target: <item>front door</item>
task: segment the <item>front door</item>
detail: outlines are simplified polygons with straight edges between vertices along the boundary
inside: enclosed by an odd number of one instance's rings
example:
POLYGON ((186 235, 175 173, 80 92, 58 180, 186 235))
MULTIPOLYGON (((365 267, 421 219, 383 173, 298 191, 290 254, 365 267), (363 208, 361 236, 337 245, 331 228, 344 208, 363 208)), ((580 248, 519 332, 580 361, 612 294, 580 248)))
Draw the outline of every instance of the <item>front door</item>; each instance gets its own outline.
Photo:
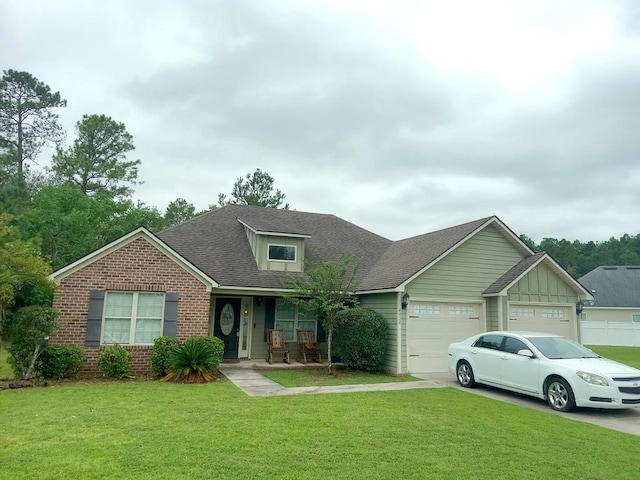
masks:
POLYGON ((219 338, 224 342, 224 350, 223 359, 238 359, 238 351, 240 319, 241 301, 239 298, 217 298, 215 304, 214 329, 214 335, 219 338))

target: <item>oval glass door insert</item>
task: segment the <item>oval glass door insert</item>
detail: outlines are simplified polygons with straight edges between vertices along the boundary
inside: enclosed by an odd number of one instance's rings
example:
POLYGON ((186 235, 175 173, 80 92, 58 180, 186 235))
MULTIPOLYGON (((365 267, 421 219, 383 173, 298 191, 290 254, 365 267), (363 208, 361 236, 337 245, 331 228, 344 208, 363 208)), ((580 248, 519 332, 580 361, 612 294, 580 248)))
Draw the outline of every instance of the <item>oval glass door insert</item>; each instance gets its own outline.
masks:
POLYGON ((227 336, 232 332, 234 324, 234 313, 233 306, 228 303, 224 305, 221 311, 219 320, 220 324, 220 328, 223 335, 227 336))

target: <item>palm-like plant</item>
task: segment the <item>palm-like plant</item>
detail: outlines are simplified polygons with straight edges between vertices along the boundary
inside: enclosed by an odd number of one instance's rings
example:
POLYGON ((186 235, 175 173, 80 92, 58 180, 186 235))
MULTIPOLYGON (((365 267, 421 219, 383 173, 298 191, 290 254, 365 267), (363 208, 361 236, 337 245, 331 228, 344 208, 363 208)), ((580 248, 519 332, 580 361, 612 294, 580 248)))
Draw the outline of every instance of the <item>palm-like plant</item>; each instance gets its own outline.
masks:
POLYGON ((169 372, 163 379, 163 381, 179 381, 191 383, 202 383, 211 381, 213 377, 211 373, 216 367, 218 363, 215 353, 214 348, 208 343, 199 338, 188 338, 183 345, 176 345, 172 350, 168 358, 169 372))

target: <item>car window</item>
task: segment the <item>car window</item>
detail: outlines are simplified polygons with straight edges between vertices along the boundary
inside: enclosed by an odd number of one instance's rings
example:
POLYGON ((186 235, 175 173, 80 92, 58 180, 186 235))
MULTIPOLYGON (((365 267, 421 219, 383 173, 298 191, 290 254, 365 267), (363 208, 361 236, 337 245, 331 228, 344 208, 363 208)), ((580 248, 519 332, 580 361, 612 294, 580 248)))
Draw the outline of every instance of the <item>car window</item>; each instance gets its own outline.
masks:
POLYGON ((505 337, 505 341, 503 349, 505 352, 510 353, 517 354, 521 350, 525 349, 529 350, 530 349, 525 343, 518 339, 511 337, 505 337))
POLYGON ((482 348, 486 348, 496 350, 500 350, 501 345, 504 337, 502 335, 491 334, 485 335, 481 337, 475 342, 474 346, 482 348))
POLYGON ((528 337, 528 340, 546 357, 552 359, 588 358, 598 358, 599 356, 590 350, 578 343, 565 337, 528 337))

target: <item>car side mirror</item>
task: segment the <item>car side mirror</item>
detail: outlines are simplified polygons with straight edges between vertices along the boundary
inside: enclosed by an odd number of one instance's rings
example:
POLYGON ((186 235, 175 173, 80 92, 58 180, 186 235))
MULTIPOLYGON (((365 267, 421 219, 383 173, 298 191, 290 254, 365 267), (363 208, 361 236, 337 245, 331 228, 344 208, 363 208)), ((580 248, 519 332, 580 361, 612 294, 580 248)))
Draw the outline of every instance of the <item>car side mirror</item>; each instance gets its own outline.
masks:
POLYGON ((517 354, 523 356, 531 358, 535 358, 535 357, 532 351, 528 349, 522 349, 517 352, 517 354))

